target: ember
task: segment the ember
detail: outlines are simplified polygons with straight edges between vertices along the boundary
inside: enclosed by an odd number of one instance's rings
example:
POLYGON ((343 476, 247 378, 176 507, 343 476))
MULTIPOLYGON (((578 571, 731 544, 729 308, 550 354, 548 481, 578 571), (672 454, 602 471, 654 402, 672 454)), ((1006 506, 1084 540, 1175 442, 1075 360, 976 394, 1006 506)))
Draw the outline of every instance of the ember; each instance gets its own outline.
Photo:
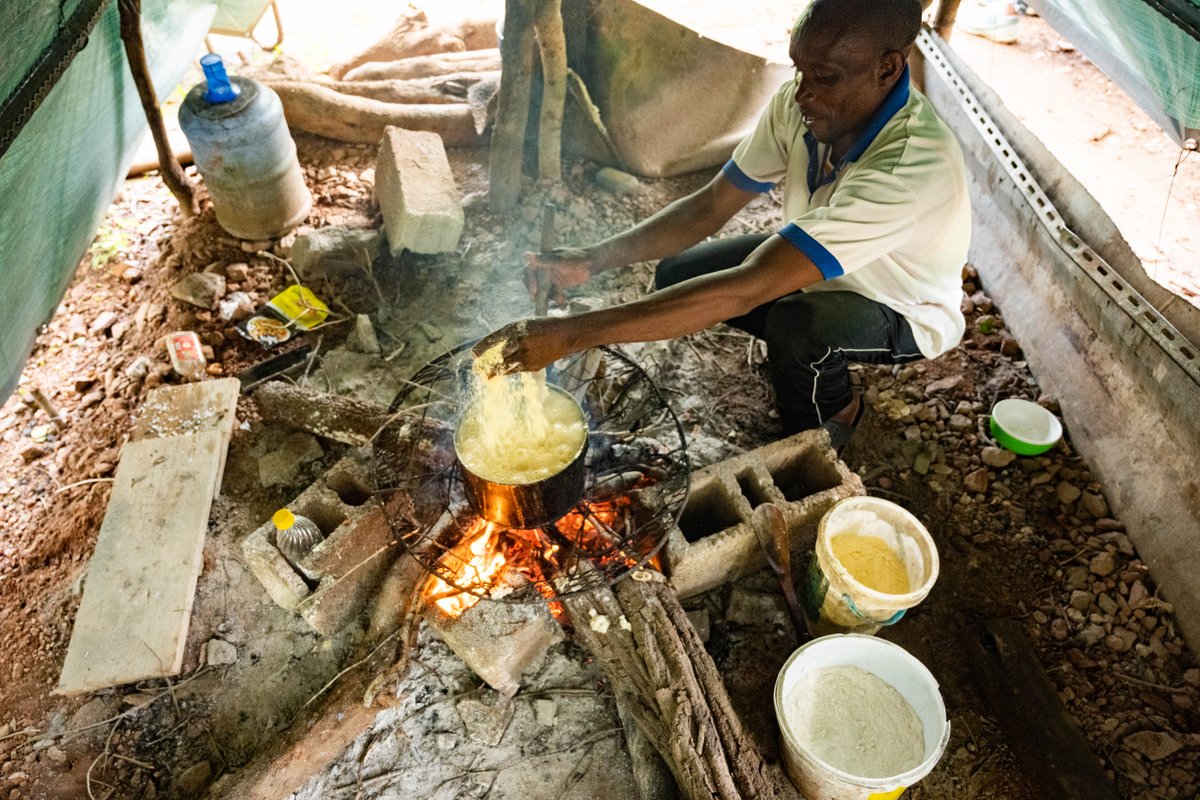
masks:
POLYGON ((476 604, 489 589, 507 561, 497 546, 497 526, 480 518, 471 532, 464 537, 465 547, 457 548, 446 556, 445 560, 455 559, 462 562, 460 567, 452 567, 457 577, 458 588, 453 587, 434 575, 426 594, 446 615, 457 617, 476 604))

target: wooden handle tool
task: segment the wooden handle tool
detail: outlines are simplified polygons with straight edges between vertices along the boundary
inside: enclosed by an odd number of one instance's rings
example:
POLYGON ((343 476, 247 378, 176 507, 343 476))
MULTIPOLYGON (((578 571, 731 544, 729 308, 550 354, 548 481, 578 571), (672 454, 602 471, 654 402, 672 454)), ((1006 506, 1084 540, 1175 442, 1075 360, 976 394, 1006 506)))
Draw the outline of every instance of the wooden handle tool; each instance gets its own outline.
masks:
MULTIPOLYGON (((549 301, 552 288, 552 278, 548 270, 539 269, 536 274, 535 316, 545 316, 548 312, 549 301)), ((556 206, 548 201, 543 208, 541 234, 541 252, 545 253, 554 249, 555 243, 556 206)))
POLYGON ((790 566, 790 539, 785 518, 782 509, 773 503, 764 503, 754 509, 750 522, 769 565, 780 583, 787 608, 800 641, 808 639, 807 628, 800 609, 790 566))

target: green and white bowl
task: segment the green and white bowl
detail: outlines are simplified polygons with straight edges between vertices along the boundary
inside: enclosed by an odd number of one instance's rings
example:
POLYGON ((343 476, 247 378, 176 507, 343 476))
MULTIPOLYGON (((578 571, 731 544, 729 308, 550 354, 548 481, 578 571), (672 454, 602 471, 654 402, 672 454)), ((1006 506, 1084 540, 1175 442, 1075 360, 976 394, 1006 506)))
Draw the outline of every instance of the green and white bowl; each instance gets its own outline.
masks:
POLYGON ((993 406, 990 418, 990 430, 997 441, 1005 448, 1020 455, 1035 455, 1043 453, 1052 448, 1062 436, 1062 425, 1055 415, 1037 404, 1026 400, 1010 398, 1000 401, 993 406))

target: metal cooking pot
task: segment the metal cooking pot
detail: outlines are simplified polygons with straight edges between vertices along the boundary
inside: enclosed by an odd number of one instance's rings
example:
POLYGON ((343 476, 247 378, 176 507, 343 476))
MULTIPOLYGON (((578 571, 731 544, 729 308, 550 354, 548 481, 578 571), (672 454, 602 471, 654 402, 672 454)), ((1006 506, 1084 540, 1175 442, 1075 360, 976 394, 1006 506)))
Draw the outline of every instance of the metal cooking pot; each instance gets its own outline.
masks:
MULTIPOLYGON (((460 427, 455 434, 456 459, 468 501, 474 510, 487 520, 510 528, 523 529, 535 528, 553 523, 574 508, 583 495, 585 483, 585 463, 589 438, 585 435, 578 451, 572 460, 559 472, 529 484, 509 484, 492 481, 475 474, 457 458, 460 427)), ((582 409, 570 394, 558 386, 550 385, 549 389, 570 398, 573 405, 578 408, 581 425, 586 429, 586 418, 582 409)), ((462 416, 467 417, 471 410, 469 405, 462 416)))

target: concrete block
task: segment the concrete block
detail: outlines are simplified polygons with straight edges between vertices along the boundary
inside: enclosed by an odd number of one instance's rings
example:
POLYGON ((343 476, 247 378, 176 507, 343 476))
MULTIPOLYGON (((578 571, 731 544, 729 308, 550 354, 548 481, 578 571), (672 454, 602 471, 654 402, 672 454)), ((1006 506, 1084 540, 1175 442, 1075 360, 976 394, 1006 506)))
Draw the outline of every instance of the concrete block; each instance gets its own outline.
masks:
POLYGON ((289 562, 275 547, 273 525, 268 521, 247 537, 242 545, 248 564, 276 603, 289 610, 297 611, 313 630, 322 635, 331 635, 340 630, 360 613, 379 586, 387 570, 400 552, 400 546, 382 509, 372 496, 370 478, 365 464, 352 456, 341 460, 287 506, 294 512, 312 519, 327 537, 296 563, 289 562))
POLYGON ((264 529, 260 528, 243 539, 241 547, 245 564, 258 579, 274 602, 285 610, 295 610, 301 601, 311 593, 309 587, 282 554, 268 539, 264 529))
POLYGON ((548 605, 541 600, 509 603, 482 599, 456 619, 448 616, 432 605, 426 615, 430 626, 463 661, 487 684, 506 697, 514 695, 520 687, 521 676, 529 669, 541 663, 550 648, 564 638, 563 631, 550 612, 548 605))
POLYGON ((441 138, 437 134, 389 127, 385 130, 377 161, 375 191, 382 213, 390 252, 394 256, 405 250, 429 254, 456 250, 464 226, 464 217, 459 192, 452 175, 441 138))
POLYGON ((290 253, 292 265, 300 277, 306 281, 327 277, 342 277, 365 273, 375 259, 382 254, 384 237, 380 230, 374 229, 351 228, 346 226, 327 226, 304 233, 296 238, 290 253))
POLYGON ((683 599, 765 568, 767 564, 749 521, 755 507, 767 502, 781 506, 791 535, 793 564, 803 563, 813 545, 818 521, 835 502, 846 497, 866 494, 861 479, 836 457, 823 430, 803 432, 694 472, 691 491, 677 527, 669 533, 663 553, 667 573, 676 592, 683 599))

